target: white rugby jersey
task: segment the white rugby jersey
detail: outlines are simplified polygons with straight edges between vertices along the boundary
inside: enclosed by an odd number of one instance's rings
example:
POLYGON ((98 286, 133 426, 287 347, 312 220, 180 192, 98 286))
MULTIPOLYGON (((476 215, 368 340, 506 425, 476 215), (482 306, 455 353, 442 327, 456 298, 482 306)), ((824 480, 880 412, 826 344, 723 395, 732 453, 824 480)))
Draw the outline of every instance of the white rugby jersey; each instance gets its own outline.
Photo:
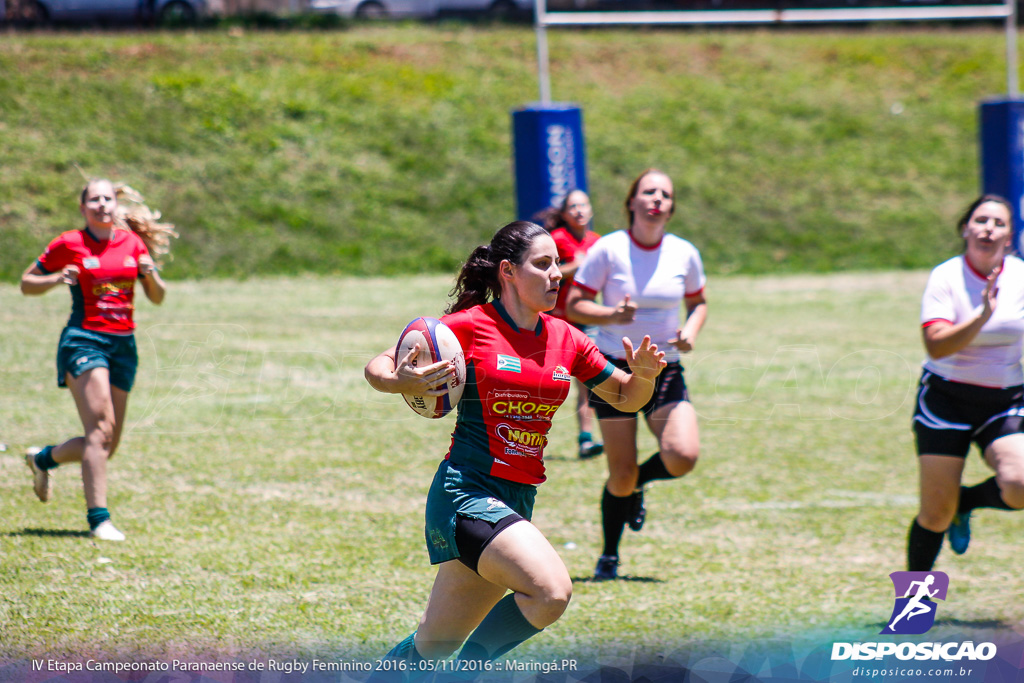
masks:
POLYGON ((679 360, 680 352, 668 344, 680 326, 680 310, 684 297, 699 294, 704 288, 706 280, 699 252, 690 242, 672 234, 665 234, 659 245, 648 247, 638 244, 627 230, 620 230, 602 237, 589 250, 585 261, 575 274, 575 285, 592 294, 600 293, 604 306, 616 306, 627 294, 638 307, 634 321, 625 325, 600 325, 595 342, 601 352, 614 358, 625 359, 621 340, 625 335, 637 346, 646 334, 666 353, 666 361, 679 360))
MULTIPOLYGON (((997 293, 996 305, 992 316, 968 346, 956 353, 941 359, 928 358, 923 365, 926 369, 948 380, 989 387, 1001 388, 1024 384, 1024 373, 1021 366, 1022 344, 1024 337, 1024 260, 1007 255, 996 281, 997 293)), ((922 328, 940 321, 958 324, 977 316, 982 308, 982 297, 987 277, 973 268, 962 254, 943 263, 932 271, 923 295, 921 313, 922 328)))

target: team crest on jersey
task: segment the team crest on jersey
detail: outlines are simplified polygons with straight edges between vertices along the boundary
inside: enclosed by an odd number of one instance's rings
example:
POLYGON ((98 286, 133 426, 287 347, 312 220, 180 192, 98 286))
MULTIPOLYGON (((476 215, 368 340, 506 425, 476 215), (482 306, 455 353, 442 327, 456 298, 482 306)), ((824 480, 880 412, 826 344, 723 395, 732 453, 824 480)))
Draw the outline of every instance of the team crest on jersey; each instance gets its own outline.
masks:
POLYGON ((571 376, 567 368, 561 365, 557 365, 554 370, 552 376, 554 380, 567 382, 571 382, 571 376))
POLYGON ((129 255, 124 258, 123 266, 127 268, 133 268, 137 267, 137 263, 134 257, 129 255))
POLYGON ((500 371, 503 370, 517 373, 521 373, 521 360, 517 357, 500 354, 497 354, 496 359, 496 369, 500 371))
POLYGON ((96 257, 87 257, 83 259, 82 264, 85 269, 98 269, 100 266, 100 260, 96 257))

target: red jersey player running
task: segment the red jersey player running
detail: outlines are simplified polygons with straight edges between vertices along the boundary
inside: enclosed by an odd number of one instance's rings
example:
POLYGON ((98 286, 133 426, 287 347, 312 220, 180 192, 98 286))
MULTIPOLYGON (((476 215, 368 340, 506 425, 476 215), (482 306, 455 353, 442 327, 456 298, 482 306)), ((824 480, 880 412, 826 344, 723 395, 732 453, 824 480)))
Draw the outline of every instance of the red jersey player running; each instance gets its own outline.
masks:
MULTIPOLYGON (((497 658, 557 620, 567 607, 572 589, 569 573, 551 544, 530 521, 537 485, 545 481, 544 448, 553 413, 568 395, 572 377, 578 377, 608 402, 635 411, 650 399, 654 381, 665 365, 662 354, 646 337, 635 347, 628 338, 621 340, 631 374, 609 364, 588 337, 567 323, 543 314, 555 304, 561 277, 555 243, 543 228, 528 222, 514 222, 497 231, 490 244, 477 247, 463 267, 452 294, 457 298, 442 319, 454 332, 466 353, 467 380, 448 454, 436 473, 428 495, 426 510, 426 537, 431 563, 440 565, 419 627, 387 655, 408 662, 402 669, 417 672, 420 660, 445 658, 462 646, 458 659, 479 662, 497 658)), ((364 371, 368 381, 379 392, 442 395, 453 370, 446 361, 418 368, 409 364, 418 347, 400 360, 390 348, 371 360, 364 371)))
POLYGON ((176 236, 171 225, 156 223, 159 216, 140 203, 134 213, 118 205, 118 194, 123 190, 132 201, 142 201, 130 188, 117 188, 108 180, 92 180, 81 193, 80 210, 85 219, 86 227, 65 232, 51 242, 39 259, 25 271, 21 279, 21 291, 27 295, 42 294, 63 283, 70 287, 73 310, 59 341, 57 356, 57 385, 71 389, 85 433, 57 445, 28 449, 26 463, 33 474, 35 495, 44 503, 52 494, 51 470, 64 463, 80 461, 91 537, 104 541, 123 541, 125 537, 111 522, 107 506, 107 461, 116 451, 138 362, 133 332, 134 286, 138 278, 148 299, 157 304, 163 302, 165 287, 151 253, 166 254, 169 236, 176 236))
MULTIPOLYGON (((559 258, 559 268, 563 276, 556 304, 550 315, 568 321, 566 310, 566 300, 576 272, 583 263, 587 252, 600 236, 589 228, 594 213, 588 196, 583 190, 576 189, 569 192, 559 206, 551 208, 545 218, 545 225, 555 242, 559 258)), ((578 453, 582 460, 603 454, 603 444, 593 439, 594 412, 589 403, 589 389, 576 380, 577 397, 578 453)), ((569 322, 585 332, 595 328, 569 322)))

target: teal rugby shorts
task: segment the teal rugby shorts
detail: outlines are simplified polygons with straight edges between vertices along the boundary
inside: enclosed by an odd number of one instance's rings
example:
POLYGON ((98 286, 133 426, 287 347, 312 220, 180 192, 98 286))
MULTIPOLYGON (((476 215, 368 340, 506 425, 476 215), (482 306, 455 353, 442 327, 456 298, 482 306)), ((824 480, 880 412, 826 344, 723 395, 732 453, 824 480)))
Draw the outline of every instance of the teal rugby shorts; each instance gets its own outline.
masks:
POLYGON ((496 478, 466 466, 453 466, 446 460, 441 462, 432 482, 427 499, 425 537, 431 564, 437 564, 460 557, 455 535, 456 515, 487 521, 493 524, 514 513, 527 520, 531 520, 536 492, 536 486, 496 478))
POLYGON ((128 392, 133 388, 138 362, 138 358, 134 335, 112 335, 69 326, 64 328, 59 341, 57 353, 57 379, 59 387, 66 387, 66 374, 70 372, 75 379, 88 370, 98 367, 106 367, 109 371, 111 385, 128 392))

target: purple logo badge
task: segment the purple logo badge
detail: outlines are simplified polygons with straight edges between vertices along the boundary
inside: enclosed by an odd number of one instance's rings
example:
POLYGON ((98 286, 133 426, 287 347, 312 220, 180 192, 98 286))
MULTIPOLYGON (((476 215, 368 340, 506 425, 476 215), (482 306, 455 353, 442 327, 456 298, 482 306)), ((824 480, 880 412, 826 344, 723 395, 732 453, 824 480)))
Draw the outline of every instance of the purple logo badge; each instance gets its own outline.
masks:
POLYGON ((949 583, 948 576, 942 571, 921 572, 899 571, 890 574, 896 596, 893 610, 886 627, 879 633, 884 634, 896 634, 913 635, 925 633, 933 626, 937 609, 936 600, 945 600, 949 583))

